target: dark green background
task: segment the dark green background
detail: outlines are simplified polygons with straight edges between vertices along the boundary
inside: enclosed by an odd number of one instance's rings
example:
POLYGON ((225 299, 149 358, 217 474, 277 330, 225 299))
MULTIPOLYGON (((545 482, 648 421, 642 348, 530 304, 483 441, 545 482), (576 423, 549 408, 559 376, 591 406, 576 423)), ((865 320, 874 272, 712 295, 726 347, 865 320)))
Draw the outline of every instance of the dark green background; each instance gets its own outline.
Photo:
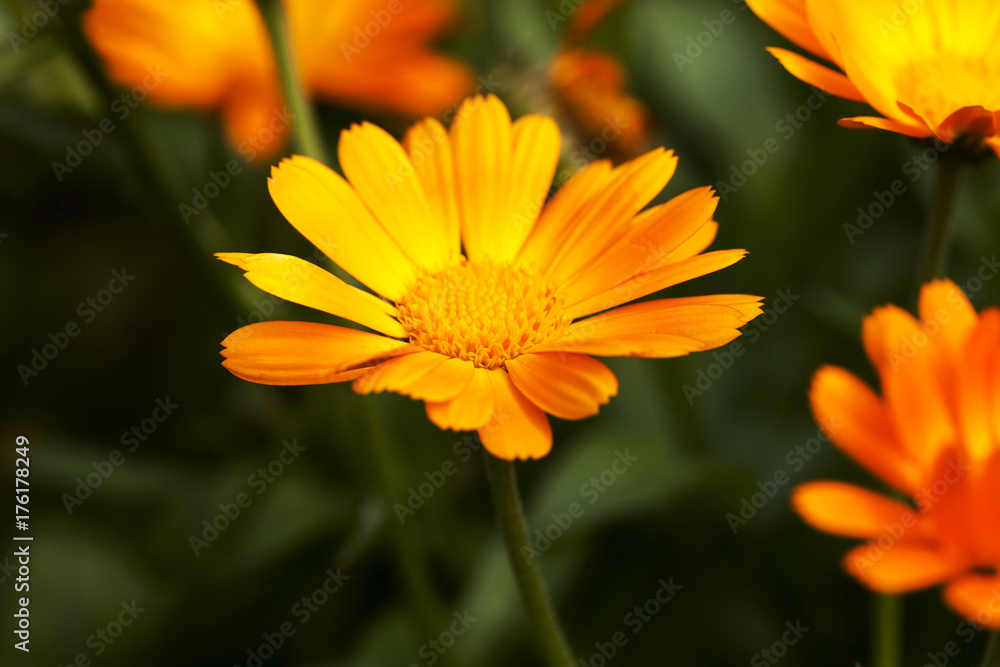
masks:
MULTIPOLYGON (((308 257, 315 251, 280 216, 265 191, 266 166, 244 166, 206 211, 185 223, 178 208, 237 156, 226 144, 214 119, 140 106, 60 183, 51 164, 109 113, 109 100, 78 37, 75 1, 15 54, 7 38, 0 47, 0 440, 4 487, 13 485, 15 435, 31 438, 31 657, 13 652, 13 575, 0 571, 2 664, 66 665, 82 652, 96 665, 246 665, 247 653, 288 620, 296 630, 269 665, 429 665, 419 647, 446 630, 453 611, 477 618, 437 665, 540 665, 495 532, 479 453, 461 461, 462 435, 438 430, 427 421, 421 404, 393 394, 358 398, 347 385, 285 388, 249 385, 221 368, 218 342, 255 311, 271 319, 333 320, 322 314, 272 300, 211 255, 216 251, 278 252, 308 257), (122 434, 151 416, 158 398, 180 405, 71 515, 62 497, 121 445, 122 434), (72 319, 82 330, 27 386, 16 370, 72 319), (458 470, 402 525, 392 508, 449 460, 458 470), (253 502, 196 557, 188 540, 243 491, 253 502), (87 641, 133 599, 144 611, 100 657, 87 641), (304 624, 292 608, 338 568, 350 579, 304 624), (277 457, 286 439, 306 448, 260 495, 247 478, 277 457), (88 323, 79 307, 124 267, 135 279, 88 323)), ((739 4, 728 0, 637 0, 612 16, 593 39, 626 61, 634 93, 649 105, 658 125, 653 143, 677 149, 680 169, 660 199, 699 185, 717 184, 773 137, 779 150, 719 206, 717 248, 748 248, 747 260, 666 294, 754 293, 774 304, 779 289, 797 296, 789 310, 748 325, 745 351, 690 406, 681 388, 713 370, 713 352, 672 360, 611 359, 622 391, 597 417, 581 422, 552 421, 556 444, 548 458, 517 465, 530 521, 542 529, 575 501, 586 510, 540 558, 577 655, 587 658, 621 630, 629 639, 608 664, 701 666, 749 664, 796 620, 810 629, 781 659, 783 666, 869 664, 871 596, 841 571, 838 560, 852 543, 813 531, 791 514, 787 499, 793 484, 819 478, 849 479, 879 487, 828 443, 798 470, 787 456, 817 434, 805 398, 811 374, 823 363, 836 363, 872 380, 859 339, 861 317, 883 302, 909 306, 932 172, 911 181, 905 166, 922 148, 895 134, 840 129, 837 118, 870 113, 863 105, 830 98, 790 135, 780 123, 808 102, 814 91, 785 73, 763 47, 788 44, 739 4), (725 517, 781 470, 791 479, 735 536, 725 517), (899 178, 907 190, 868 231, 850 242, 844 228, 899 178), (590 505, 580 488, 626 450, 640 459, 590 505), (671 579, 684 588, 636 633, 625 617, 671 579), (680 72, 673 54, 685 51, 727 9, 734 19, 680 72)), ((463 20, 444 47, 498 82, 496 92, 520 115, 531 110, 522 86, 552 52, 558 39, 544 13, 559 6, 539 0, 467 3, 463 20)), ((951 274, 963 285, 1000 248, 998 166, 992 158, 965 174, 951 274)), ((905 598, 905 665, 921 665, 953 639, 963 648, 954 664, 975 664, 983 643, 955 633, 960 621, 933 590, 905 598)), ((320 105, 322 126, 331 153, 340 130, 365 116, 401 133, 404 123, 320 105)), ((31 2, 6 2, 0 21, 5 36, 38 8, 31 2)), ((977 309, 997 302, 997 280, 973 294, 977 309)))

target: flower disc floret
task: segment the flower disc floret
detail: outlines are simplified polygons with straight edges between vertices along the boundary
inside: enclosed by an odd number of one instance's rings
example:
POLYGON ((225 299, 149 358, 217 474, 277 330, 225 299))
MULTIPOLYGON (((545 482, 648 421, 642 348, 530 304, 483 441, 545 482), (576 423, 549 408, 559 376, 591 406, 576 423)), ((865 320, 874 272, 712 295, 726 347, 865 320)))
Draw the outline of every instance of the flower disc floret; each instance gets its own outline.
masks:
POLYGON ((487 261, 471 262, 464 258, 458 263, 438 271, 420 275, 397 306, 400 322, 413 343, 433 352, 471 361, 478 367, 489 369, 502 367, 506 361, 518 356, 534 345, 553 339, 570 321, 564 310, 564 301, 557 291, 539 276, 516 266, 495 264, 487 261))

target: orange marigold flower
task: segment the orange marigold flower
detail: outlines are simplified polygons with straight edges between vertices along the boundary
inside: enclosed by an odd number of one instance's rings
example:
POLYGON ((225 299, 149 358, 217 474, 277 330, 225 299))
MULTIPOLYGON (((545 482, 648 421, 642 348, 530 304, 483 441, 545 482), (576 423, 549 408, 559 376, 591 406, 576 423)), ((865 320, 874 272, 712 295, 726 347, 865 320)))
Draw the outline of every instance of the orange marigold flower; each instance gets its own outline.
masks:
POLYGON ((549 65, 547 75, 556 102, 588 140, 601 140, 613 156, 626 159, 633 157, 646 148, 651 121, 646 105, 626 93, 627 74, 619 60, 608 53, 583 47, 584 42, 611 11, 624 4, 628 0, 589 0, 577 9, 563 37, 563 42, 549 65))
POLYGON ((644 104, 625 93, 626 74, 623 67, 614 57, 602 52, 582 49, 570 49, 557 54, 549 66, 548 77, 556 99, 564 111, 571 117, 586 137, 603 141, 615 156, 628 157, 636 155, 646 143, 650 125, 649 114, 644 104))
POLYGON ((845 565, 849 572, 872 589, 884 592, 904 592, 946 582, 945 599, 955 610, 982 625, 1000 629, 1000 529, 1000 310, 992 307, 978 315, 959 287, 946 279, 924 285, 919 302, 920 321, 895 306, 880 307, 864 320, 863 339, 866 352, 879 374, 881 398, 855 376, 837 367, 823 367, 814 378, 810 396, 814 416, 840 449, 913 502, 901 502, 849 484, 829 481, 812 482, 796 488, 792 498, 796 509, 814 528, 869 541, 846 554, 845 565))
POLYGON ((792 42, 837 66, 840 72, 781 48, 768 49, 793 76, 838 96, 867 103, 885 117, 858 117, 841 119, 841 126, 885 129, 914 137, 935 136, 948 144, 964 134, 987 145, 1000 155, 1000 91, 994 83, 1000 73, 1000 51, 995 47, 1000 33, 1000 6, 992 0, 924 0, 912 8, 893 0, 746 0, 756 14, 792 42))
MULTIPOLYGON (((126 86, 143 86, 150 99, 164 106, 221 110, 230 142, 250 159, 272 156, 282 145, 289 125, 269 37, 255 1, 228 2, 204 0, 96 0, 83 18, 85 32, 107 64, 113 79, 126 86), (164 73, 150 86, 149 68, 164 73)), ((432 53, 426 44, 443 31, 454 17, 455 9, 451 0, 409 0, 395 3, 384 0, 285 0, 299 71, 308 90, 334 102, 365 110, 394 112, 414 117, 437 113, 460 102, 473 86, 471 71, 457 61, 432 53)))
POLYGON ((296 155, 273 168, 268 187, 275 204, 293 226, 373 293, 359 289, 304 260, 277 254, 220 253, 216 256, 245 270, 247 279, 275 296, 355 321, 377 333, 327 324, 273 321, 244 326, 223 341, 226 369, 248 381, 280 385, 325 383, 352 380, 357 393, 393 391, 424 401, 429 418, 442 429, 478 430, 487 451, 503 459, 544 457, 552 440, 547 414, 575 420, 595 414, 618 390, 615 374, 589 355, 667 357, 718 347, 738 337, 740 327, 760 312, 759 296, 725 295, 663 299, 617 307, 675 284, 727 267, 745 256, 743 249, 702 253, 715 237, 717 200, 706 186, 639 213, 672 177, 678 159, 659 148, 615 169, 605 160, 584 167, 545 205, 559 157, 560 134, 552 118, 530 115, 512 123, 506 107, 494 96, 466 99, 449 132, 431 118, 409 130, 402 145, 373 124, 355 125, 340 136, 339 157, 346 179, 316 161, 296 155))

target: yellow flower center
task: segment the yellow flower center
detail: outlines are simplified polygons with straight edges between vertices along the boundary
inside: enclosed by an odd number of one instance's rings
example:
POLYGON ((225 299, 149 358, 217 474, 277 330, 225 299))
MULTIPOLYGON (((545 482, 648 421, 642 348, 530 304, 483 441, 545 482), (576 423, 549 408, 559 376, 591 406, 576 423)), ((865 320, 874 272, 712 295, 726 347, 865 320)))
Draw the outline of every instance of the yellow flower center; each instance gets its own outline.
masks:
POLYGON ((539 276, 514 266, 498 265, 488 262, 470 262, 463 258, 460 263, 438 271, 421 275, 398 304, 398 319, 409 335, 411 342, 431 351, 448 356, 472 361, 478 367, 490 369, 500 367, 509 359, 516 357, 532 346, 553 338, 570 320, 564 313, 563 298, 539 276))
POLYGON ((902 102, 929 116, 928 121, 936 125, 941 123, 953 112, 965 106, 982 106, 991 111, 1000 111, 1000 89, 994 84, 1000 77, 1000 71, 994 59, 964 55, 944 53, 932 57, 914 61, 901 71, 897 82, 902 102))

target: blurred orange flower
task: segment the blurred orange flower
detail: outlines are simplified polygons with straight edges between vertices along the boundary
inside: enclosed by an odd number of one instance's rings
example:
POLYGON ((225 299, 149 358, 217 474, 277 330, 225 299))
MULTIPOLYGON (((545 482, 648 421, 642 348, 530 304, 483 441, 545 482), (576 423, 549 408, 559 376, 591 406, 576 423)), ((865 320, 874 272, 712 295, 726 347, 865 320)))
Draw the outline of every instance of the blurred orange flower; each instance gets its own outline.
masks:
POLYGON ((487 450, 502 459, 542 457, 551 449, 552 437, 546 413, 569 420, 591 416, 618 391, 617 379, 605 365, 588 355, 670 357, 718 347, 739 336, 739 327, 760 313, 759 296, 725 295, 664 299, 618 306, 734 263, 746 254, 742 249, 702 253, 714 238, 718 224, 712 220, 717 202, 709 187, 697 188, 640 213, 672 177, 678 159, 660 148, 617 168, 602 160, 582 169, 545 205, 559 157, 561 136, 553 119, 530 114, 512 123, 505 105, 492 96, 471 98, 462 105, 449 133, 433 118, 413 126, 401 145, 383 130, 367 122, 342 133, 338 154, 346 179, 316 161, 296 155, 273 168, 268 187, 275 204, 293 226, 373 293, 358 289, 304 260, 277 254, 219 253, 218 257, 245 270, 247 280, 279 297, 351 320, 378 333, 308 322, 264 322, 242 327, 224 340, 225 367, 243 380, 276 385, 314 384, 353 380, 357 393, 394 391, 425 402, 428 417, 442 429, 477 430, 487 450))
MULTIPOLYGON (((85 32, 107 64, 112 78, 124 86, 140 86, 150 66, 161 68, 167 75, 162 82, 146 91, 152 100, 164 106, 221 110, 230 142, 248 159, 263 159, 275 154, 283 144, 291 119, 286 109, 267 30, 253 0, 177 0, 169 3, 150 0, 96 0, 83 19, 85 32)), ((447 27, 456 10, 449 0, 285 0, 299 70, 307 90, 334 102, 365 110, 394 112, 413 117, 436 114, 460 102, 472 89, 473 77, 464 65, 428 50, 427 43, 447 27)))
POLYGON ((982 625, 1000 629, 1000 529, 1000 310, 992 307, 978 315, 959 287, 946 279, 924 285, 919 302, 920 321, 895 306, 880 307, 863 321, 864 348, 880 376, 882 396, 875 395, 863 382, 843 369, 825 366, 815 376, 810 395, 814 415, 840 449, 912 501, 904 503, 849 484, 827 481, 808 483, 796 489, 792 499, 797 510, 812 526, 832 533, 869 540, 848 553, 844 563, 849 572, 872 589, 885 592, 904 592, 946 582, 946 600, 955 610, 982 625))
POLYGON ((574 121, 588 140, 601 140, 615 156, 628 158, 640 152, 647 140, 650 125, 648 111, 643 104, 625 93, 626 72, 617 59, 603 52, 580 49, 571 49, 557 54, 550 65, 548 73, 550 84, 560 105, 574 121))
POLYGON ((837 66, 840 72, 782 48, 769 49, 790 73, 807 83, 844 98, 868 103, 885 117, 858 117, 841 119, 843 126, 885 129, 914 137, 936 137, 949 144, 964 134, 990 147, 1000 156, 1000 90, 995 83, 1000 71, 1000 5, 992 0, 922 0, 918 3, 901 3, 895 0, 746 0, 755 13, 792 42, 837 66))
POLYGON ((609 12, 628 0, 589 0, 576 9, 563 37, 563 42, 548 67, 548 80, 557 103, 579 128, 588 141, 601 141, 613 156, 626 159, 633 157, 643 150, 647 142, 651 123, 648 111, 643 103, 626 93, 627 75, 619 60, 608 53, 582 47, 585 40, 609 12))

